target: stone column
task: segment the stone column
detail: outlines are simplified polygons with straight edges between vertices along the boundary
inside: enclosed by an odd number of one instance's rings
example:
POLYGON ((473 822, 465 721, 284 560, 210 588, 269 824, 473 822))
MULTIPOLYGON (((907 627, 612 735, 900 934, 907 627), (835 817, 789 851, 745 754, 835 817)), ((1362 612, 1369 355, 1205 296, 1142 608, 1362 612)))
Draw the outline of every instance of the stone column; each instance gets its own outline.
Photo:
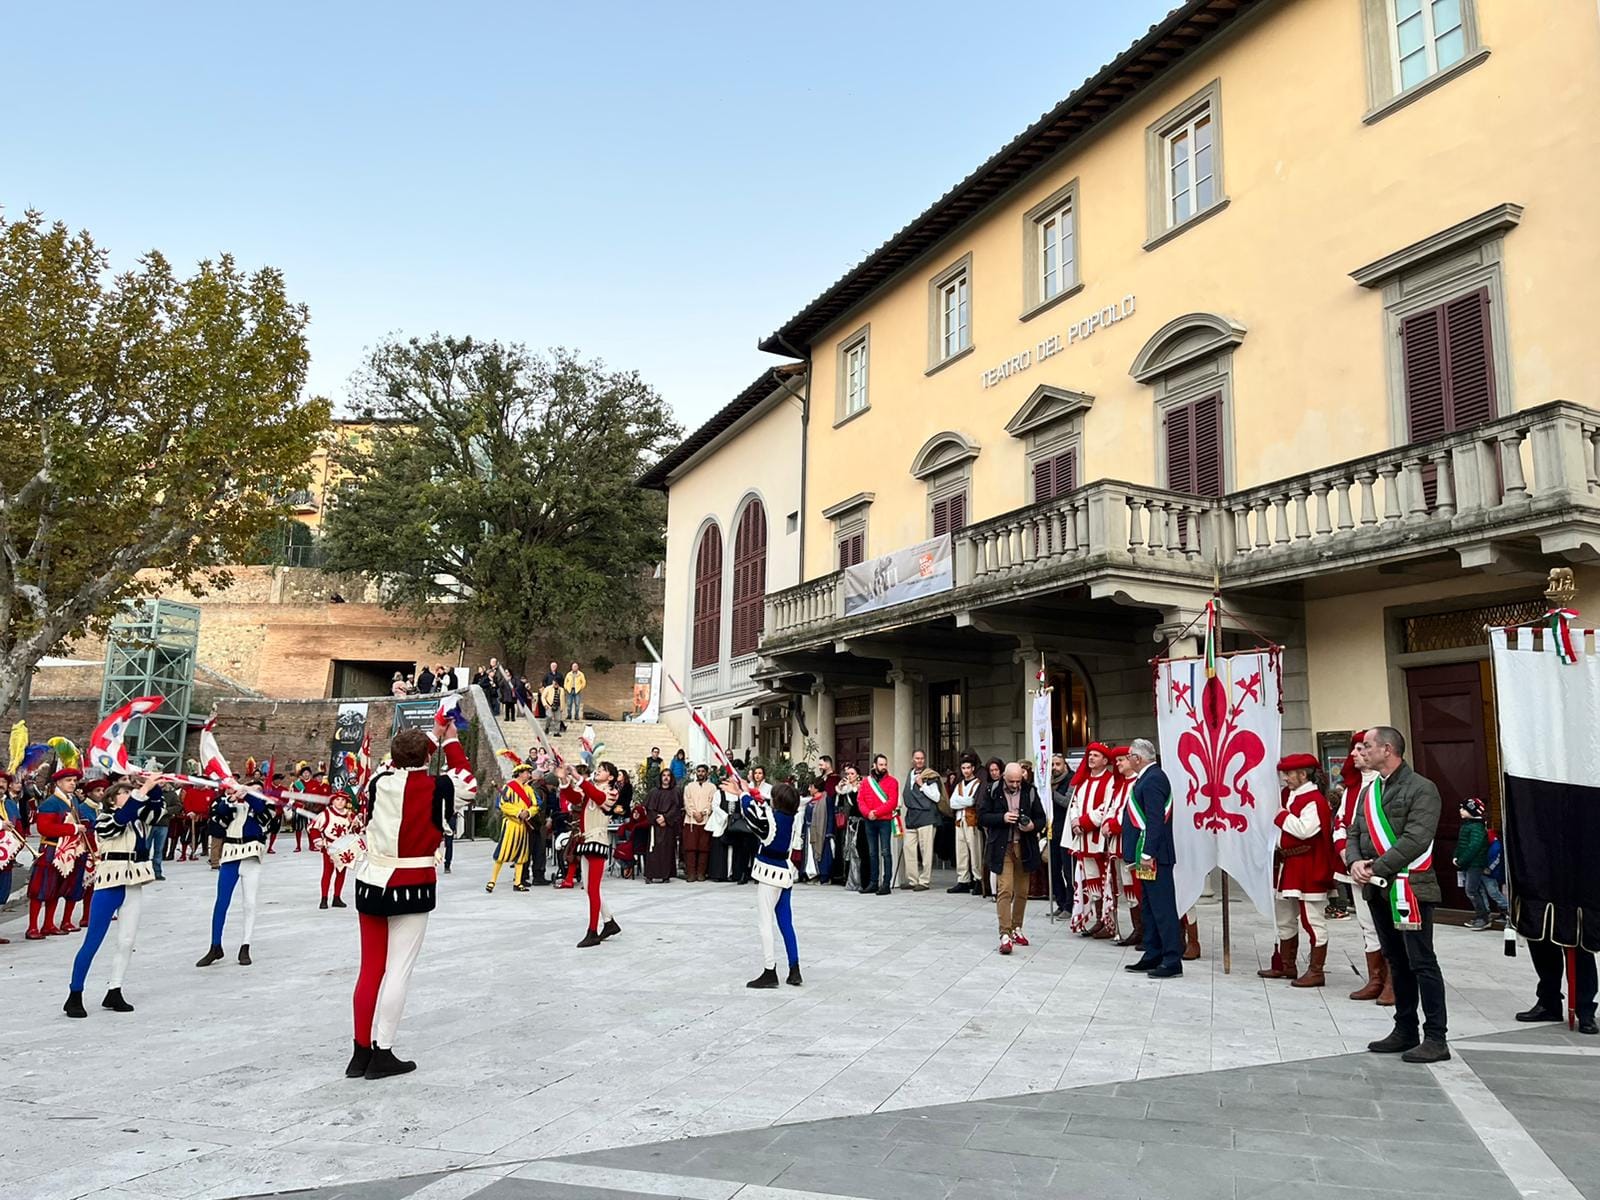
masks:
POLYGON ((831 757, 836 755, 835 742, 835 700, 825 681, 820 679, 813 685, 814 711, 813 730, 820 754, 826 754, 831 757))
POLYGON ((1006 756, 1021 761, 1032 757, 1033 751, 1031 744, 1031 721, 1033 697, 1038 684, 1037 677, 1041 669, 1041 653, 1029 640, 1023 643, 1021 647, 1013 652, 1013 661, 1021 666, 1021 697, 1016 730, 1015 744, 1006 756))
POLYGON ((890 768, 892 774, 902 778, 910 769, 913 750, 913 721, 914 673, 901 669, 890 671, 888 677, 894 688, 894 724, 890 768))

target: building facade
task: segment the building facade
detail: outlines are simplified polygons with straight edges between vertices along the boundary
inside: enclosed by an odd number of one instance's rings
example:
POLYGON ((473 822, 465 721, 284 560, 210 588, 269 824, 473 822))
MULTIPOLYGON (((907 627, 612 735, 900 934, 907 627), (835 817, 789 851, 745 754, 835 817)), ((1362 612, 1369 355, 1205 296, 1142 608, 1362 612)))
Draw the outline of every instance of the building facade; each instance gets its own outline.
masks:
POLYGON ((1593 123, 1600 110, 1600 12, 1586 0, 1555 0, 1530 22, 1518 6, 1479 0, 1189 0, 830 287, 761 344, 808 365, 802 479, 803 568, 795 587, 770 586, 754 680, 801 697, 823 748, 884 750, 902 770, 914 745, 946 764, 962 749, 1016 756, 1024 750, 1026 695, 1040 670, 1054 686, 1057 745, 1124 739, 1153 730, 1150 658, 1195 650, 1190 627, 1218 583, 1239 643, 1264 635, 1284 645, 1285 746, 1316 751, 1380 721, 1410 734, 1416 761, 1454 798, 1495 793, 1494 729, 1483 625, 1539 616, 1548 569, 1575 566, 1582 610, 1600 614, 1600 388, 1589 315, 1600 306, 1600 242, 1581 202, 1596 182, 1593 123), (842 568, 945 537, 954 559, 950 587, 905 603, 847 616, 842 568))
MULTIPOLYGON (((765 630, 767 596, 801 582, 805 373, 800 367, 779 367, 764 372, 640 481, 669 495, 662 650, 665 669, 687 691, 721 743, 735 754, 798 752, 805 743, 795 721, 792 697, 755 681, 759 644, 765 630)), ((663 689, 660 714, 695 761, 708 761, 704 736, 693 726, 683 699, 669 682, 663 689)))

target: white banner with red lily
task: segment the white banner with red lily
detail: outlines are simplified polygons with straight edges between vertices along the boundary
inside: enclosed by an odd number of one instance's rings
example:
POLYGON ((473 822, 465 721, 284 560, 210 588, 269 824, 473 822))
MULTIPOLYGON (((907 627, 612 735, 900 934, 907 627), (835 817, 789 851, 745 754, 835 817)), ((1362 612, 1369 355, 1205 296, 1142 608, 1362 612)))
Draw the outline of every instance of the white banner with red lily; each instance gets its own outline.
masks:
POLYGON ((1183 914, 1201 896, 1208 873, 1219 865, 1240 884, 1262 915, 1273 915, 1272 864, 1279 833, 1274 823, 1280 791, 1277 769, 1281 739, 1281 656, 1276 647, 1215 656, 1215 675, 1208 676, 1204 657, 1158 660, 1155 687, 1161 764, 1173 787, 1172 830, 1176 863, 1174 874, 1177 908, 1183 914))

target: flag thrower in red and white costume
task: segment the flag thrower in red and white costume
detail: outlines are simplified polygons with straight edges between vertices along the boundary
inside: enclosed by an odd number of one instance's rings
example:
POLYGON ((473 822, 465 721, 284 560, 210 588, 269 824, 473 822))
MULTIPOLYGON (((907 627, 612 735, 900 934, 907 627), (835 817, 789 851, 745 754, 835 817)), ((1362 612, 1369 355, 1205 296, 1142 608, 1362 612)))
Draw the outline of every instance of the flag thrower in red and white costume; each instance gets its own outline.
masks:
POLYGON ((1071 782, 1070 799, 1064 818, 1066 825, 1062 842, 1068 847, 1076 865, 1073 906, 1068 928, 1082 936, 1106 939, 1114 936, 1116 924, 1113 884, 1112 847, 1105 834, 1105 824, 1116 817, 1121 800, 1116 775, 1112 770, 1110 748, 1100 742, 1091 743, 1071 782))
POLYGON ((1261 977, 1290 979, 1297 988, 1325 986, 1324 968, 1328 949, 1325 907, 1337 867, 1333 846, 1333 820, 1331 806, 1315 778, 1319 761, 1311 754, 1295 754, 1279 759, 1278 770, 1284 782, 1281 807, 1274 821, 1281 833, 1274 865, 1275 914, 1279 941, 1279 957, 1272 966, 1257 972, 1261 977), (1297 976, 1297 956, 1300 932, 1307 934, 1311 959, 1305 973, 1297 976))
POLYGON ((332 907, 346 908, 342 895, 347 869, 357 861, 365 847, 360 835, 360 818, 347 792, 340 790, 333 794, 327 806, 309 817, 308 831, 311 847, 323 854, 320 909, 329 909, 329 884, 333 884, 332 907))
POLYGON ((1109 905, 1114 934, 1120 930, 1120 909, 1127 907, 1129 932, 1115 939, 1115 946, 1143 946, 1143 917, 1140 882, 1120 854, 1122 828, 1135 773, 1129 758, 1130 746, 1115 746, 1109 751, 1114 773, 1113 794, 1108 806, 1108 814, 1102 826, 1103 840, 1110 857, 1107 879, 1109 905))
POLYGON ((594 947, 621 931, 601 893, 606 861, 611 852, 610 809, 616 804, 615 769, 608 761, 594 764, 592 780, 588 778, 589 767, 563 765, 561 799, 566 807, 579 839, 574 852, 574 860, 584 858, 583 874, 588 897, 589 918, 586 936, 577 944, 579 948, 594 947))
POLYGON ((430 913, 436 905, 437 877, 435 865, 457 804, 471 801, 478 787, 449 710, 442 704, 434 725, 446 765, 436 776, 427 769, 437 744, 424 730, 406 729, 396 734, 390 747, 389 766, 378 771, 365 790, 364 803, 366 853, 356 870, 356 899, 360 929, 360 967, 353 994, 354 1052, 345 1072, 347 1077, 381 1078, 412 1071, 416 1063, 397 1059, 391 1050, 430 913))

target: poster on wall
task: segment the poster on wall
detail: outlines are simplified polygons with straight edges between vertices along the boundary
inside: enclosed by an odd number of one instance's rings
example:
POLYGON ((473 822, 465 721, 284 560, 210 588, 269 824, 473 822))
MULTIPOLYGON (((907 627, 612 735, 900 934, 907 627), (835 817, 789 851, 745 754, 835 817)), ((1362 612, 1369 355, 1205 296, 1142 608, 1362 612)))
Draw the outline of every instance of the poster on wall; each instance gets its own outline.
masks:
POLYGON ((916 599, 950 590, 954 587, 952 541, 950 535, 945 535, 866 560, 843 571, 844 601, 844 616, 849 617, 901 604, 916 599))
POLYGON ((328 784, 335 790, 354 791, 353 775, 346 764, 346 755, 358 756, 366 729, 368 714, 368 702, 348 702, 339 704, 329 758, 328 784))
POLYGON ((438 696, 423 699, 399 700, 395 703, 391 737, 403 729, 431 729, 440 704, 438 696))
POLYGON ((632 699, 632 720, 653 723, 659 721, 661 664, 657 662, 636 663, 632 699))

